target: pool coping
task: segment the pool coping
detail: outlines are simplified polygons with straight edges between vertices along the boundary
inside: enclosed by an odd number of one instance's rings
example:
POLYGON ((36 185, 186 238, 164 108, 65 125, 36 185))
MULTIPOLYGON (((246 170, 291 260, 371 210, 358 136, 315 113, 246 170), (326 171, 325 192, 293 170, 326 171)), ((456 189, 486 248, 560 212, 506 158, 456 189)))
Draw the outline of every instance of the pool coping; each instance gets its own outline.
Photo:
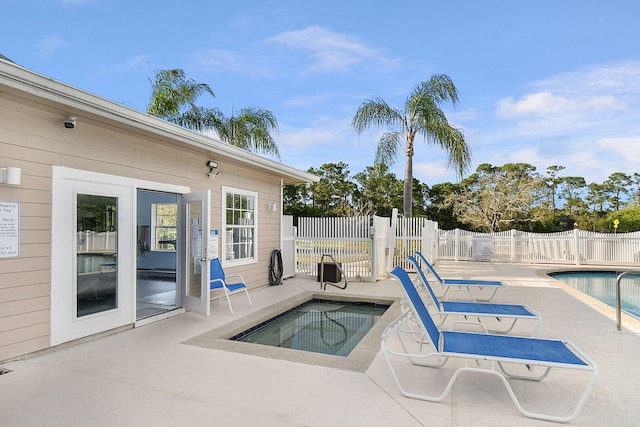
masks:
POLYGON ((196 346, 209 349, 232 352, 293 362, 359 372, 366 372, 380 348, 380 337, 387 326, 401 314, 400 299, 387 297, 367 296, 351 294, 341 294, 325 292, 305 292, 284 300, 226 324, 181 342, 181 344, 196 346), (389 304, 389 308, 373 326, 348 356, 338 356, 285 348, 274 347, 258 344, 228 340, 232 337, 252 327, 273 317, 274 313, 280 313, 293 308, 313 298, 317 298, 341 301, 364 301, 379 304, 389 304))
MULTIPOLYGON (((616 309, 601 301, 553 277, 551 273, 565 273, 581 271, 590 272, 599 272, 597 271, 607 272, 632 271, 640 273, 640 268, 626 266, 580 265, 578 266, 560 266, 554 269, 542 269, 537 271, 537 274, 551 280, 554 285, 580 301, 591 307, 600 313, 617 322, 617 318, 616 309)), ((640 335, 640 320, 624 312, 621 312, 622 324, 622 328, 634 334, 640 335)))

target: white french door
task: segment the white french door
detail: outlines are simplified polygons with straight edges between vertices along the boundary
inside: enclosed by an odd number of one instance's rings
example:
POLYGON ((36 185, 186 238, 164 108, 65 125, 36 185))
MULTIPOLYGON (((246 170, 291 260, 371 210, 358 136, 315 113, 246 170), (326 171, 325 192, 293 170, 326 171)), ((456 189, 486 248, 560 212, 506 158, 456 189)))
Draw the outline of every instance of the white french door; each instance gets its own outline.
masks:
POLYGON ((133 303, 135 294, 135 228, 131 213, 134 208, 135 193, 133 187, 68 178, 54 179, 53 214, 52 288, 51 297, 51 345, 57 344, 133 323, 134 319, 133 303))
POLYGON ((182 268, 178 270, 182 272, 182 304, 184 308, 206 316, 210 315, 209 266, 208 250, 210 231, 210 190, 182 194, 180 226, 182 231, 182 248, 186 248, 181 255, 182 268))

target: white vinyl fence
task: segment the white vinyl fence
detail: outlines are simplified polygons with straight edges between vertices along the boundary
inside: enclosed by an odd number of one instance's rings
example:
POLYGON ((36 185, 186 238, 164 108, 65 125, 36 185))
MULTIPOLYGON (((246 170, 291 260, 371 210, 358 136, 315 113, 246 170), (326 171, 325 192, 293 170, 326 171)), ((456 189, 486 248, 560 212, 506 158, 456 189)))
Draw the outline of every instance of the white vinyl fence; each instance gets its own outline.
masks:
POLYGON ((284 243, 287 247, 283 254, 283 258, 287 256, 286 252, 296 257, 290 260, 291 266, 295 261, 295 274, 317 277, 319 264, 323 255, 330 254, 340 263, 348 280, 374 281, 383 277, 396 265, 411 269, 406 257, 420 250, 429 260, 482 261, 570 264, 621 265, 636 265, 640 263, 640 232, 626 233, 596 233, 577 229, 556 233, 532 233, 515 230, 493 233, 476 233, 458 229, 452 230, 438 230, 437 223, 423 218, 400 218, 395 209, 391 218, 372 216, 337 218, 298 218, 297 234, 292 222, 286 228, 293 230, 284 243))
POLYGON ((573 264, 601 264, 624 265, 640 263, 640 232, 626 233, 598 233, 576 229, 569 231, 554 233, 532 233, 515 230, 495 233, 477 233, 457 229, 453 230, 437 230, 437 259, 462 260, 480 260, 510 262, 550 263, 573 264))
MULTIPOLYGON (((372 242, 369 236, 371 220, 369 216, 338 218, 330 217, 314 218, 306 217, 298 218, 298 234, 296 239, 297 257, 297 274, 317 277, 319 264, 323 255, 331 255, 337 263, 340 263, 346 277, 350 279, 369 280, 371 275, 372 242)), ((324 262, 332 262, 327 257, 324 262)))

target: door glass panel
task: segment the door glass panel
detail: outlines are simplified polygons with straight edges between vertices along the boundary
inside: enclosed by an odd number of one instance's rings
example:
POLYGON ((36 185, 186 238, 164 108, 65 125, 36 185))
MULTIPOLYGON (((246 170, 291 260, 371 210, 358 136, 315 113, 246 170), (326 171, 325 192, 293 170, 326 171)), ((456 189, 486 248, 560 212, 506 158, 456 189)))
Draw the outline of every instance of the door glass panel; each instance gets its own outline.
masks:
POLYGON ((101 196, 85 194, 77 194, 76 213, 77 222, 76 231, 76 256, 77 260, 76 279, 76 316, 81 317, 117 308, 117 246, 118 233, 117 214, 117 197, 101 196))
POLYGON ((188 296, 201 299, 202 295, 202 266, 201 264, 203 255, 202 202, 189 202, 186 204, 187 212, 187 218, 189 230, 189 237, 187 243, 187 287, 186 291, 188 296))
POLYGON ((177 266, 178 212, 177 195, 173 194, 137 189, 137 219, 138 241, 136 291, 136 321, 160 314, 176 308, 178 299, 176 274, 177 266))

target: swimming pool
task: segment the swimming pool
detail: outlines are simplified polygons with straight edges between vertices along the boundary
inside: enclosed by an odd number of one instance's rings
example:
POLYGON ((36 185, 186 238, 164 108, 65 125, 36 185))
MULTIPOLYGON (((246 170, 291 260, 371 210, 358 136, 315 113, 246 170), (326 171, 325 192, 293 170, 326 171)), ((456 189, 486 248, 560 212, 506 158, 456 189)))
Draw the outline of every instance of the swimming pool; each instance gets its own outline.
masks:
POLYGON ((229 339, 245 342, 341 356, 348 356, 355 347, 386 311, 390 306, 371 302, 338 301, 315 298, 244 331, 229 339))
MULTIPOLYGON (((560 272, 549 273, 550 276, 588 295, 597 299, 614 308, 616 307, 616 279, 619 273, 615 271, 566 271, 560 272)), ((622 278, 621 283, 621 296, 622 310, 628 314, 640 319, 640 271, 639 274, 631 274, 622 278)))

